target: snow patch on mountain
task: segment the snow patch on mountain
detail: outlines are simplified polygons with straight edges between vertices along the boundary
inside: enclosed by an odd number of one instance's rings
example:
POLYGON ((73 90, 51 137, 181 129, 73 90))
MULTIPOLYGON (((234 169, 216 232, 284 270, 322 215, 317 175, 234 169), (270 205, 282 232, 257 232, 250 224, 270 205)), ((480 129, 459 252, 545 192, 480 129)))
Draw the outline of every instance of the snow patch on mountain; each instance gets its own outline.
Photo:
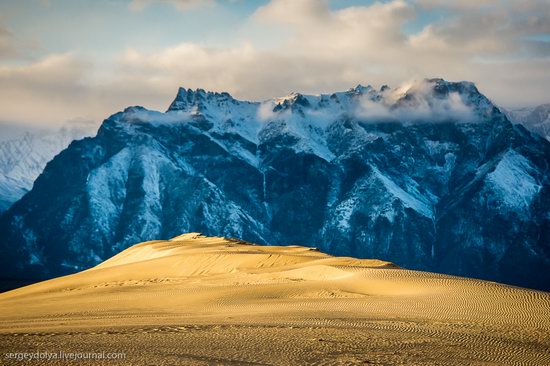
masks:
POLYGON ((439 79, 426 79, 405 83, 395 89, 385 88, 378 93, 363 95, 359 98, 358 108, 355 109, 356 116, 368 121, 390 120, 404 122, 421 122, 429 121, 430 123, 442 121, 469 122, 478 122, 492 111, 492 103, 486 98, 481 96, 474 84, 469 82, 452 83, 439 79))
MULTIPOLYGON (((371 86, 364 87, 360 85, 347 91, 330 94, 308 95, 293 93, 283 97, 261 102, 238 101, 226 93, 217 93, 180 88, 174 101, 165 114, 140 107, 127 108, 120 120, 136 124, 147 123, 154 125, 185 123, 202 119, 214 123, 207 134, 215 141, 221 141, 214 135, 235 134, 254 144, 258 144, 270 136, 269 129, 274 129, 276 134, 283 132, 296 138, 293 148, 297 151, 311 152, 328 162, 336 157, 327 146, 325 134, 327 127, 336 120, 354 119, 379 122, 384 120, 414 122, 428 119, 432 122, 450 120, 461 122, 476 122, 481 115, 489 113, 492 105, 489 100, 481 96, 473 84, 468 82, 450 83, 440 79, 431 79, 406 84, 393 90, 385 86, 378 91, 371 86)), ((252 152, 219 143, 223 148, 239 156, 253 166, 257 166, 258 162, 252 152)), ((371 142, 379 137, 371 134, 371 142)))
POLYGON ((342 200, 335 209, 335 218, 337 223, 337 227, 342 231, 345 232, 350 230, 352 226, 350 221, 353 214, 360 201, 360 198, 353 194, 349 194, 346 199, 342 200))
POLYGON ((120 208, 126 196, 126 182, 128 178, 128 172, 132 157, 131 148, 124 148, 106 162, 91 172, 87 179, 87 190, 89 203, 92 214, 97 220, 95 224, 105 232, 111 231, 112 232, 121 213, 120 208))
POLYGON ((426 217, 433 219, 434 215, 432 204, 424 197, 420 194, 414 186, 409 186, 407 187, 410 192, 403 189, 399 186, 391 179, 382 173, 376 167, 372 167, 375 175, 385 187, 393 196, 402 202, 404 206, 412 209, 426 217))
POLYGON ((130 107, 125 109, 123 117, 123 121, 130 123, 146 123, 157 126, 168 124, 183 123, 189 121, 193 116, 198 115, 198 112, 190 111, 181 111, 177 110, 164 113, 157 111, 151 110, 138 106, 130 107))
POLYGON ((531 175, 534 170, 534 168, 527 159, 520 154, 513 150, 509 150, 505 154, 496 167, 495 170, 487 175, 486 181, 497 195, 496 199, 503 207, 509 210, 522 211, 526 211, 529 207, 531 203, 542 187, 537 182, 535 178, 531 175))
POLYGON ((513 123, 519 123, 525 126, 529 130, 534 132, 544 137, 550 141, 550 104, 544 104, 539 106, 510 109, 503 109, 504 112, 513 123))
POLYGON ((33 183, 43 170, 47 163, 55 156, 69 145, 73 140, 92 135, 96 128, 93 124, 80 122, 78 126, 66 126, 56 131, 44 132, 27 132, 20 138, 8 140, 0 142, 0 213, 6 210, 32 188, 33 183))

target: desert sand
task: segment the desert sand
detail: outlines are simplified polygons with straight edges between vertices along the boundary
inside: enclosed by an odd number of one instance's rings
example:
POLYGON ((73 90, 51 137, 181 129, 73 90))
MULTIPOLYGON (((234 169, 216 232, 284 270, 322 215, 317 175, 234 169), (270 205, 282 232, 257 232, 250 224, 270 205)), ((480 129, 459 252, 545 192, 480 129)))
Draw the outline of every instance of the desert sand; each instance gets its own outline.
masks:
MULTIPOLYGON (((5 354, 37 351, 58 352, 124 352, 125 359, 81 361, 77 364, 179 365, 334 365, 372 364, 392 365, 550 365, 550 293, 530 290, 477 280, 402 269, 388 262, 329 256, 314 249, 296 246, 259 246, 239 241, 190 233, 165 241, 154 241, 137 244, 90 270, 17 289, 0 295, 0 343, 2 364, 23 364, 5 354)), ((68 365, 70 360, 28 360, 24 364, 68 365)))

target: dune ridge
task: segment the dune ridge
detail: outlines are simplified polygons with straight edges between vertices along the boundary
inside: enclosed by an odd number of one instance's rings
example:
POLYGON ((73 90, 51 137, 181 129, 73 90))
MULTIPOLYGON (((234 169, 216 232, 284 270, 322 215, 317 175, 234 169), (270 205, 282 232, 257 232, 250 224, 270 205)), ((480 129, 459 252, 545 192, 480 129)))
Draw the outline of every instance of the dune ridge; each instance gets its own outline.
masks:
POLYGON ((4 353, 39 348, 53 350, 96 350, 117 349, 125 351, 128 358, 117 363, 186 364, 378 364, 433 365, 491 364, 550 365, 550 293, 519 288, 478 280, 407 270, 385 261, 330 256, 312 248, 296 246, 258 246, 238 240, 190 233, 165 241, 151 241, 135 245, 89 270, 0 294, 0 347, 4 353))

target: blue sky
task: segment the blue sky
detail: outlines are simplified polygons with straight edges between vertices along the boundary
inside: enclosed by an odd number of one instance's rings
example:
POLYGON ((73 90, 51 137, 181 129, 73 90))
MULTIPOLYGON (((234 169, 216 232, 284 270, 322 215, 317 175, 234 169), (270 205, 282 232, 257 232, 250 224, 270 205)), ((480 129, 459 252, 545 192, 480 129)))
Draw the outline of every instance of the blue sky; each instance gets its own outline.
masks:
POLYGON ((0 3, 0 98, 5 104, 0 110, 0 122, 58 125, 74 119, 100 120, 128 105, 141 104, 154 109, 165 109, 179 85, 227 91, 239 98, 260 100, 296 91, 315 93, 346 89, 357 84, 390 85, 426 77, 441 77, 452 80, 472 80, 497 104, 509 106, 531 105, 550 101, 550 0, 503 1, 493 0, 410 0, 373 1, 346 0, 172 0, 5 0, 0 3))
POLYGON ((137 45, 146 50, 152 50, 170 46, 182 42, 203 42, 211 44, 234 41, 234 34, 227 34, 226 29, 237 29, 241 21, 254 11, 255 7, 250 5, 254 2, 244 2, 234 5, 223 3, 216 6, 199 7, 185 12, 175 10, 171 4, 153 4, 140 11, 129 10, 128 1, 99 1, 67 0, 43 2, 38 0, 32 1, 0 2, 0 13, 4 14, 4 23, 18 38, 27 40, 38 45, 31 53, 36 57, 52 52, 59 53, 76 50, 93 53, 98 55, 115 53, 130 45, 137 45))
MULTIPOLYGON (((60 53, 75 50, 92 53, 96 55, 116 53, 130 45, 138 45, 145 50, 159 49, 183 42, 196 42, 214 46, 227 46, 251 37, 242 32, 243 24, 259 7, 267 4, 269 0, 221 1, 213 5, 191 8, 186 11, 177 11, 171 3, 156 2, 147 6, 142 10, 132 10, 129 6, 130 0, 108 0, 104 1, 74 0, 26 0, 0 2, 0 13, 5 26, 19 38, 30 43, 29 54, 36 58, 51 53, 60 53)), ((424 10, 415 18, 405 24, 404 31, 409 34, 420 31, 423 27, 443 15, 442 11, 424 10)), ((335 0, 328 3, 331 9, 336 10, 352 7, 372 5, 375 1, 347 0, 335 0)), ((255 43, 262 45, 266 39, 256 39, 255 43)))

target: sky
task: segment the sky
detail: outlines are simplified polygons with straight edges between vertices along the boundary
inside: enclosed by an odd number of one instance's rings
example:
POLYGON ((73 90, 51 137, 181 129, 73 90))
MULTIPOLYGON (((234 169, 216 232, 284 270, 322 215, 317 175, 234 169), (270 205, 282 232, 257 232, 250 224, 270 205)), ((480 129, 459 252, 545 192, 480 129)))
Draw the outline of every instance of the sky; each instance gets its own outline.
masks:
POLYGON ((475 82, 479 89, 497 105, 511 107, 529 106, 550 102, 550 0, 460 0, 394 0, 388 1, 350 0, 19 0, 0 0, 0 126, 25 126, 56 127, 73 122, 89 121, 99 123, 110 115, 132 105, 141 105, 151 109, 165 111, 175 95, 178 86, 228 92, 238 99, 263 100, 296 92, 314 94, 345 90, 359 84, 379 87, 384 84, 394 86, 413 80, 436 77, 454 81, 466 80, 475 82))

